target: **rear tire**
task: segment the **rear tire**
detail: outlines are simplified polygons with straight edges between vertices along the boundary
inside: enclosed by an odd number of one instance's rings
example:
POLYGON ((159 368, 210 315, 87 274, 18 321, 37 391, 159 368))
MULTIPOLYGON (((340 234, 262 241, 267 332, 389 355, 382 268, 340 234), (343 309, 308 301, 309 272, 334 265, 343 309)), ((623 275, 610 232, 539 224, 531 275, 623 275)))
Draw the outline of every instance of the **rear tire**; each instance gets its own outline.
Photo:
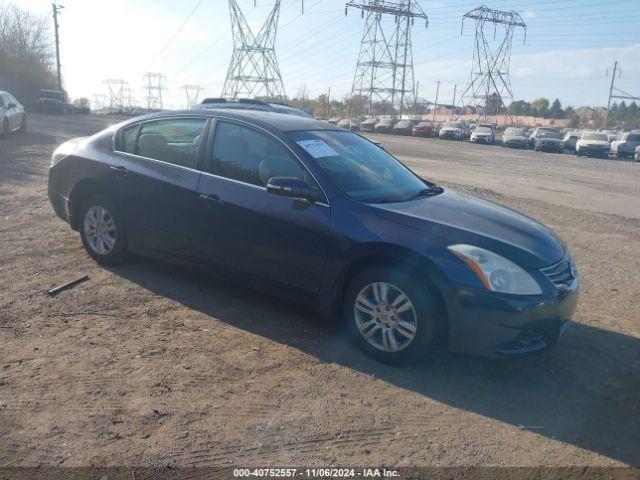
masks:
POLYGON ((93 196, 84 200, 81 205, 78 225, 83 245, 89 255, 99 264, 112 266, 122 263, 126 258, 127 254, 125 228, 124 222, 115 204, 105 196, 93 196))
POLYGON ((381 266, 369 268, 355 275, 346 287, 343 305, 343 314, 350 337, 360 349, 370 356, 385 363, 397 365, 417 360, 433 352, 437 345, 446 324, 444 311, 439 298, 422 280, 416 281, 415 273, 407 269, 381 266))

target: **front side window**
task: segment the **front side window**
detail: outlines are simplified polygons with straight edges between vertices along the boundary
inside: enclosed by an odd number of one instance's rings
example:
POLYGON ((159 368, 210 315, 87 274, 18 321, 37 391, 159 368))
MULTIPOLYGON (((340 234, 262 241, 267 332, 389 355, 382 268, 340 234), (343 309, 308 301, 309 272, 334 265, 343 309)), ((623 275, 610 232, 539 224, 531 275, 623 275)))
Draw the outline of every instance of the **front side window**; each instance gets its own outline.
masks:
POLYGON ((289 133, 290 137, 308 153, 323 171, 343 193, 356 200, 366 203, 383 203, 407 201, 418 197, 427 187, 425 183, 397 160, 376 145, 352 132, 334 131, 298 131, 289 133))
POLYGON ((166 119, 141 123, 138 133, 137 126, 127 127, 121 133, 120 150, 126 152, 180 166, 195 169, 197 168, 197 160, 206 120, 201 118, 178 118, 176 119, 166 119))
POLYGON ((267 185, 270 178, 278 176, 294 177, 305 179, 310 182, 304 170, 286 149, 276 140, 251 128, 227 122, 218 122, 214 142, 212 171, 223 177, 263 187, 267 185))

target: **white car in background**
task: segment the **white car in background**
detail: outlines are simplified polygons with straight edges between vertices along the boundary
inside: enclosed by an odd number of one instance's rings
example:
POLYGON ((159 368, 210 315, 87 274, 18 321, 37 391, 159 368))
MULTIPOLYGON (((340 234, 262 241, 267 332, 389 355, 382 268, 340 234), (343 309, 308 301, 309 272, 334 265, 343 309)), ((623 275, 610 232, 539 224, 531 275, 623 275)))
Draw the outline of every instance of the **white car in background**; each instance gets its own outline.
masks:
POLYGON ((23 132, 26 130, 26 114, 22 105, 8 92, 4 91, 0 91, 0 137, 2 137, 9 133, 14 131, 23 132))
POLYGON ((595 157, 608 158, 611 150, 611 146, 608 140, 606 132, 584 132, 576 144, 576 152, 578 156, 587 155, 585 156, 595 157))
POLYGON ((640 144, 640 132, 629 132, 623 134, 620 139, 615 141, 611 143, 611 153, 619 158, 629 157, 633 157, 636 151, 636 149, 640 144))
POLYGON ((470 142, 474 143, 478 143, 493 144, 495 141, 495 126, 491 124, 479 124, 473 131, 470 138, 470 142))

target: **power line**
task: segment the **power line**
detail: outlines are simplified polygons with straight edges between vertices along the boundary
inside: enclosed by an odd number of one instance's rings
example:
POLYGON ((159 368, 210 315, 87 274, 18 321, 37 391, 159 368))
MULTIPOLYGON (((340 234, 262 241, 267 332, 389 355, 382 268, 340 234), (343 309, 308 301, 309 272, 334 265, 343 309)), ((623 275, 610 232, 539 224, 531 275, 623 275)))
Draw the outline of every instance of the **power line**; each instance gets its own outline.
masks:
POLYGON ((159 57, 163 55, 173 42, 178 36, 189 21, 202 4, 204 0, 199 0, 195 6, 187 16, 160 52, 156 55, 151 63, 148 68, 151 68, 155 63, 159 57))

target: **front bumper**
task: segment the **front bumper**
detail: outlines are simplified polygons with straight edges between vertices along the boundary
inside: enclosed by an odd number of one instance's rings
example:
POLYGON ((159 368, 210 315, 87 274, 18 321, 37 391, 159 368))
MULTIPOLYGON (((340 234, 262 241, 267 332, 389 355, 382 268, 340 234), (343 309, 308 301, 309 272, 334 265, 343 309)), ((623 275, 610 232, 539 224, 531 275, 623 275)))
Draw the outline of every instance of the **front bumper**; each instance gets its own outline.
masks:
POLYGON ((493 139, 490 137, 474 137, 469 140, 473 143, 481 143, 488 144, 493 143, 493 139))
POLYGON ((558 143, 536 143, 535 148, 535 149, 539 151, 554 152, 561 152, 562 150, 562 144, 558 143))
POLYGON ((580 153, 586 156, 597 157, 607 157, 611 154, 609 149, 589 147, 582 146, 580 149, 580 153))
POLYGON ((48 196, 53 209, 57 216, 66 222, 71 224, 72 220, 72 209, 70 200, 60 194, 56 192, 49 185, 48 190, 48 196))
POLYGON ((455 352, 493 357, 508 357, 530 353, 550 347, 563 335, 576 308, 579 296, 578 279, 568 290, 550 289, 540 295, 530 296, 507 295, 465 288, 456 289, 446 302, 449 319, 449 349, 455 352))
POLYGON ((459 134, 454 133, 456 132, 450 132, 446 131, 448 132, 442 132, 438 135, 440 139, 444 139, 461 140, 462 138, 463 137, 459 134))
POLYGON ((529 145, 528 141, 524 140, 506 140, 508 141, 503 141, 503 145, 507 147, 514 148, 525 148, 529 145))

